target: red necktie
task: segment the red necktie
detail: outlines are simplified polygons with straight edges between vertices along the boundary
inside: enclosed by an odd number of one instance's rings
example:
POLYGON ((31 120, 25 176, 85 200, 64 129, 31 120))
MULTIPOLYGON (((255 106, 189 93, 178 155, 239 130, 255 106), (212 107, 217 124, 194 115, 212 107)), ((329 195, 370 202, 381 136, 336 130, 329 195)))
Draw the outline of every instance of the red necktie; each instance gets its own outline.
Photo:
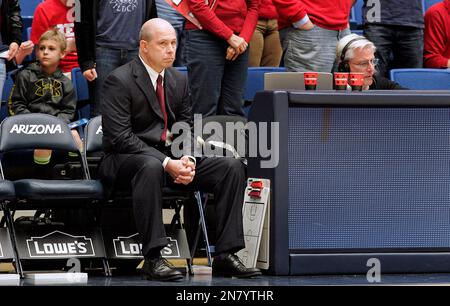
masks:
POLYGON ((161 141, 164 142, 166 141, 167 125, 167 115, 165 103, 164 86, 163 88, 162 82, 163 80, 161 75, 158 75, 157 81, 156 92, 157 97, 160 105, 164 120, 164 127, 163 132, 161 136, 161 141))

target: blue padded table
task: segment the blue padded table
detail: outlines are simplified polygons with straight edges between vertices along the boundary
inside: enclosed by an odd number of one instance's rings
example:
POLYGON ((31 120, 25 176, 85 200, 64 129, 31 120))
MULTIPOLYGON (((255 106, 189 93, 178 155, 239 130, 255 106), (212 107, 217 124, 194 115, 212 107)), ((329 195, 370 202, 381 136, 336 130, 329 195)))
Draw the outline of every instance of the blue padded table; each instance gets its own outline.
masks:
POLYGON ((249 176, 272 179, 270 251, 270 272, 277 275, 368 273, 368 259, 375 258, 381 262, 381 273, 432 272, 450 272, 450 91, 379 91, 354 93, 350 92, 304 92, 266 91, 257 93, 249 115, 252 122, 279 122, 279 165, 272 169, 260 169, 260 158, 249 159, 249 176))

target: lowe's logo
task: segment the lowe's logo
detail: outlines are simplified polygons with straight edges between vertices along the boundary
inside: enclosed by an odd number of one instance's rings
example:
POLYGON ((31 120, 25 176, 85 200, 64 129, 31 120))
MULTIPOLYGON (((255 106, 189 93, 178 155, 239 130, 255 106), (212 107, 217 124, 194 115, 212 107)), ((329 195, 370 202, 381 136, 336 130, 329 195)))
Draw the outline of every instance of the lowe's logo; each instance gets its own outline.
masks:
MULTIPOLYGON (((136 241, 138 233, 132 235, 127 237, 123 237, 119 236, 115 239, 113 241, 115 256, 121 258, 142 258, 142 254, 141 252, 142 248, 142 244, 136 241)), ((161 251, 161 255, 166 258, 180 258, 180 253, 177 240, 169 236, 169 243, 161 251)))
POLYGON ((141 258, 142 256, 141 252, 142 246, 142 244, 137 242, 137 239, 138 233, 137 233, 127 237, 118 236, 116 239, 113 239, 113 242, 115 254, 116 257, 133 258, 141 258))
POLYGON ((84 236, 75 236, 59 231, 54 231, 41 237, 32 237, 26 240, 30 257, 77 257, 96 256, 91 238, 87 238, 84 236))
POLYGON ((14 124, 10 131, 10 134, 16 133, 17 134, 26 134, 30 135, 41 134, 63 134, 62 128, 60 124, 36 124, 14 124))

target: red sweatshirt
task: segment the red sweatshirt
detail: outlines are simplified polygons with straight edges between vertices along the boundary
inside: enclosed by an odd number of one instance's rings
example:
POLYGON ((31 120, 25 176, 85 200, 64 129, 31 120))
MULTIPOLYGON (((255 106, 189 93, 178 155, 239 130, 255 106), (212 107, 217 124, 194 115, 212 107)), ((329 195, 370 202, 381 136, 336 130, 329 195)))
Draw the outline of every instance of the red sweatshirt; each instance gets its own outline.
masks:
POLYGON ((278 18, 278 14, 275 6, 274 5, 272 0, 261 0, 261 2, 259 10, 259 19, 276 19, 278 18))
MULTIPOLYGON (((198 20, 204 29, 227 41, 231 37, 233 33, 245 39, 246 43, 250 41, 254 32, 258 18, 258 12, 260 0, 214 0, 209 0, 210 3, 215 3, 212 11, 209 6, 205 4, 205 0, 187 0, 191 11, 198 20)), ((187 20, 185 28, 189 30, 194 29, 199 29, 193 24, 187 20)))
POLYGON ((347 26, 352 4, 352 0, 272 0, 277 9, 279 15, 278 24, 280 29, 290 26, 295 22, 299 21, 304 18, 307 13, 312 23, 326 29, 333 30, 344 30, 347 26))
MULTIPOLYGON (((62 32, 64 33, 66 38, 74 38, 74 22, 72 12, 68 12, 73 9, 67 7, 59 0, 47 0, 39 4, 36 8, 33 19, 32 25, 31 38, 32 41, 36 46, 39 41, 40 36, 49 29, 56 27, 62 32)), ((70 52, 60 61, 60 68, 65 72, 70 72, 73 68, 78 67, 77 52, 70 52)))
POLYGON ((424 44, 424 66, 428 68, 447 68, 448 62, 450 58, 450 0, 446 0, 436 4, 427 10, 425 17, 424 44))

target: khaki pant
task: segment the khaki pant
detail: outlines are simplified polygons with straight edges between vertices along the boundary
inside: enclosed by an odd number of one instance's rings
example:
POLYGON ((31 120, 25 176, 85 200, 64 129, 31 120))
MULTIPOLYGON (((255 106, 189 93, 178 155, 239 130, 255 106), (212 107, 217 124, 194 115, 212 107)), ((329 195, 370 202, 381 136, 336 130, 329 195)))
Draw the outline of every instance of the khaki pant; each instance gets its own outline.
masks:
POLYGON ((262 66, 277 67, 279 66, 282 54, 282 50, 279 35, 277 21, 276 19, 259 19, 254 33, 249 45, 249 67, 257 67, 262 66))

